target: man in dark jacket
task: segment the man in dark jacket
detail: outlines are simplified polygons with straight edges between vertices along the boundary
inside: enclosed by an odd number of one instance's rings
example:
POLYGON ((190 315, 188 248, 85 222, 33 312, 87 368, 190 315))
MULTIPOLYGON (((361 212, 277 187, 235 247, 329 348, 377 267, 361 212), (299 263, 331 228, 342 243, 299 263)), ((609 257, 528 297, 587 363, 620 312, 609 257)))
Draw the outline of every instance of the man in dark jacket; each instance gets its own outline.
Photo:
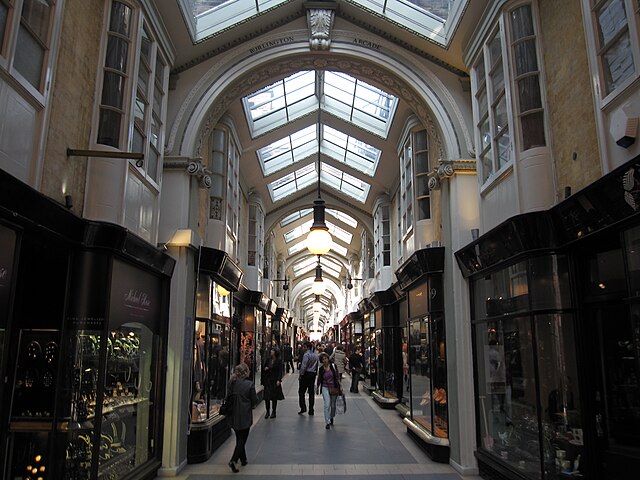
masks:
POLYGON ((308 391, 309 397, 309 415, 314 415, 315 389, 315 380, 319 365, 318 356, 315 352, 312 343, 308 341, 304 343, 304 354, 299 369, 299 391, 298 389, 300 410, 297 414, 301 415, 307 411, 305 399, 305 395, 308 391))
POLYGON ((290 344, 286 342, 283 348, 283 360, 285 365, 286 373, 290 373, 289 372, 291 368, 291 372, 294 372, 293 355, 293 350, 290 344))
POLYGON ((359 378, 364 366, 363 358, 361 354, 361 350, 359 346, 355 351, 349 358, 349 365, 351 373, 352 380, 350 390, 351 393, 359 393, 359 378))

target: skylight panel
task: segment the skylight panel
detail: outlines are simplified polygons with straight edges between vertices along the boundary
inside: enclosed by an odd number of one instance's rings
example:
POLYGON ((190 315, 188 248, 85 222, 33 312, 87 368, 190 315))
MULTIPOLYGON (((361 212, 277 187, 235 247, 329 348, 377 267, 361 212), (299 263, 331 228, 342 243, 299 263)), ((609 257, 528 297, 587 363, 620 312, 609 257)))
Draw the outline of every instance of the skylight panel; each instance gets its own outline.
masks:
POLYGON ((300 237, 306 233, 308 233, 313 222, 309 221, 303 224, 298 226, 284 234, 284 238, 286 243, 288 243, 300 237))
POLYGON ((315 164, 311 163, 298 170, 284 176, 272 182, 267 185, 272 201, 276 202, 313 184, 317 178, 315 164))
POLYGON ((302 241, 298 243, 289 248, 288 249, 288 255, 290 256, 295 254, 305 249, 306 247, 306 241, 302 241))
POLYGON ((264 176, 268 176, 288 166, 305 159, 317 152, 317 134, 316 125, 311 125, 303 129, 258 150, 257 153, 264 176))
POLYGON ((345 0, 351 3, 356 4, 369 11, 381 16, 398 25, 419 35, 443 46, 448 44, 452 36, 469 0, 345 0))
POLYGON ((369 184, 334 167, 323 162, 321 163, 321 181, 327 185, 353 198, 362 203, 366 203, 366 201, 370 188, 369 184))
MULTIPOLYGON (((283 227, 287 225, 312 213, 313 209, 309 208, 307 209, 302 209, 284 217, 280 222, 280 226, 283 227)), ((335 217, 338 218, 340 217, 335 217)))
POLYGON ((179 4, 187 21, 193 43, 199 42, 224 30, 247 20, 288 1, 287 0, 180 0, 179 4))
POLYGON ((370 176, 374 176, 382 151, 374 147, 354 138, 324 124, 323 126, 322 151, 332 158, 370 176))
POLYGON ((348 250, 344 247, 340 245, 335 242, 332 242, 331 246, 331 250, 337 253, 342 256, 346 257, 348 250))
MULTIPOLYGON (((326 209, 326 212, 335 218, 339 220, 353 228, 356 228, 358 224, 357 220, 349 215, 340 211, 332 209, 326 209)), ((308 209, 310 213, 313 209, 308 209)))
POLYGON ((343 73, 327 71, 324 76, 324 105, 328 111, 346 119, 352 123, 371 132, 386 138, 390 127, 390 123, 397 106, 397 98, 377 88, 343 73))
POLYGON ((350 244, 353 235, 341 228, 327 221, 326 223, 328 228, 331 235, 336 237, 340 240, 347 244, 350 244))
POLYGON ((260 90, 248 96, 243 99, 252 134, 256 136, 283 124, 294 120, 317 109, 318 103, 316 93, 316 71, 301 71, 260 90))
MULTIPOLYGON (((296 277, 300 276, 314 269, 317 264, 317 260, 314 256, 310 256, 295 263, 292 267, 296 277)), ((322 257, 320 261, 324 273, 330 274, 336 278, 339 278, 343 265, 326 257, 322 257)))

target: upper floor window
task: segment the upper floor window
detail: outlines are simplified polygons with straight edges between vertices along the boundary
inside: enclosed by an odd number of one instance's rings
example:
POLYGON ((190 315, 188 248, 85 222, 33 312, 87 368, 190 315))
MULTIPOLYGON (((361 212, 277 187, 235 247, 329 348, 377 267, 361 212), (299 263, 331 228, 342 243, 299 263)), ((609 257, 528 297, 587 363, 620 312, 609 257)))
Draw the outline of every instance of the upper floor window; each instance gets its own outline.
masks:
POLYGON ((56 0, 0 0, 0 55, 8 59, 13 68, 26 83, 37 92, 43 93, 44 88, 46 67, 51 41, 51 33, 53 29, 53 18, 56 11, 56 0))
POLYGON ((475 105, 474 114, 476 121, 476 138, 479 152, 478 157, 482 183, 486 183, 513 161, 514 132, 518 133, 515 142, 518 152, 524 152, 534 148, 546 146, 543 91, 539 67, 536 27, 534 20, 534 11, 531 4, 525 4, 510 10, 499 22, 495 30, 489 37, 478 56, 473 68, 474 95, 475 105))
POLYGON ((413 170, 412 166, 413 150, 411 135, 406 141, 400 155, 400 187, 399 191, 400 213, 400 237, 404 236, 412 229, 413 221, 413 170))
POLYGON ((595 30, 596 50, 599 61, 599 73, 601 80, 601 94, 604 98, 626 83, 626 81, 637 73, 636 65, 640 59, 638 36, 637 32, 640 15, 640 2, 636 0, 590 0, 595 30))
POLYGON ((391 251, 390 242, 390 204, 386 204, 380 206, 377 210, 374 218, 375 222, 374 226, 375 246, 376 270, 377 271, 386 266, 390 266, 390 255, 391 251))
POLYGON ((415 182, 416 196, 417 220, 425 220, 431 218, 431 214, 430 191, 428 185, 428 175, 430 171, 430 167, 427 136, 426 130, 422 130, 414 134, 415 154, 415 182))
POLYGON ((167 67, 151 29, 143 19, 137 19, 135 12, 129 5, 118 1, 112 1, 108 26, 106 50, 103 73, 102 94, 100 100, 97 143, 144 154, 144 161, 139 169, 140 173, 156 185, 160 184, 161 162, 164 128, 163 122, 168 78, 167 67), (135 89, 132 99, 128 87, 129 81, 134 81, 135 89))

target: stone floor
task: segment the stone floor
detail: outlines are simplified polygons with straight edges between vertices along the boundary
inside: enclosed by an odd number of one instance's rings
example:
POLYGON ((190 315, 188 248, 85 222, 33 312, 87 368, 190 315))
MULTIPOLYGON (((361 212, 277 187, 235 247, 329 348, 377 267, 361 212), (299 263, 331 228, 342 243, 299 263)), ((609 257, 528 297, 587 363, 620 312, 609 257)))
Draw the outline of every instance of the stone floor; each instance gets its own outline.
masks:
MULTIPOLYGON (((297 374, 285 376, 283 384, 286 399, 278 403, 277 419, 264 419, 265 406, 261 404, 254 410, 254 422, 247 444, 248 465, 243 467, 238 464, 239 473, 235 474, 230 471, 228 465, 235 443, 234 434, 204 463, 189 465, 175 478, 183 480, 236 479, 246 477, 258 477, 265 480, 279 480, 284 477, 301 478, 308 480, 362 480, 378 477, 385 480, 459 480, 463 479, 451 466, 434 462, 408 437, 405 427, 396 411, 382 409, 365 393, 355 394, 347 392, 347 413, 335 418, 333 428, 325 430, 322 396, 316 396, 315 416, 298 415, 297 374)), ((348 392, 349 376, 344 381, 344 391, 348 392)), ((478 480, 480 477, 464 477, 465 480, 478 480)))

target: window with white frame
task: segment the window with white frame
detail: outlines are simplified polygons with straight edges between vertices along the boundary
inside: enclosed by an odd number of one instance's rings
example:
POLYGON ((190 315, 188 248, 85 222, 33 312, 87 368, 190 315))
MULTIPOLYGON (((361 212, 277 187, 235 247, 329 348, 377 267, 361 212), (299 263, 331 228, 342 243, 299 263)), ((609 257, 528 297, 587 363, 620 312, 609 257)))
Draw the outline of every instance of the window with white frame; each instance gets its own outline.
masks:
POLYGON ((400 210, 401 225, 400 236, 402 237, 408 233, 412 228, 413 224, 413 172, 412 165, 413 149, 411 135, 405 142, 400 155, 400 188, 399 192, 400 196, 400 210))
POLYGON ((214 129, 211 135, 210 143, 211 147, 210 152, 210 167, 211 186, 209 190, 210 201, 209 218, 215 220, 223 220, 223 208, 225 196, 225 182, 227 169, 226 166, 227 161, 226 156, 226 135, 224 130, 220 129, 214 129))
POLYGON ((54 23, 52 20, 55 15, 58 4, 57 0, 0 0, 0 55, 8 59, 17 75, 19 81, 24 80, 28 89, 32 88, 39 93, 43 93, 45 76, 51 42, 51 35, 54 23), (13 42, 8 39, 15 38, 13 42))
POLYGON ((600 94, 604 98, 628 82, 629 78, 637 76, 637 65, 640 61, 638 32, 640 21, 640 0, 589 0, 595 29, 596 52, 599 62, 599 72, 601 88, 600 94))
POLYGON ((525 3, 510 10, 501 18, 495 30, 484 45, 473 67, 473 85, 475 105, 476 136, 479 153, 478 157, 482 184, 486 183, 513 161, 515 144, 519 153, 547 145, 544 105, 543 86, 538 57, 538 38, 534 6, 530 3, 525 3), (512 131, 517 133, 515 140, 512 131), (512 88, 505 88, 508 83, 512 88))
POLYGON ((415 146, 414 152, 415 158, 415 182, 416 196, 417 220, 425 220, 431 218, 431 212, 430 191, 428 185, 430 167, 428 147, 428 140, 426 130, 421 130, 413 134, 413 138, 415 146))
POLYGON ((262 266, 263 245, 264 239, 263 232, 264 218, 264 214, 261 207, 257 204, 253 203, 248 206, 249 217, 248 220, 248 251, 247 264, 250 266, 262 266))
POLYGON ((231 135, 229 135, 227 155, 228 160, 227 169, 227 230, 231 235, 233 239, 239 242, 239 234, 238 236, 240 217, 240 199, 239 176, 239 170, 240 150, 237 143, 231 135))
MULTIPOLYGON (((526 4, 515 8, 509 12, 511 50, 514 86, 515 116, 519 121, 519 150, 523 152, 533 148, 546 146, 545 126, 540 73, 538 62, 537 43, 537 37, 532 8, 532 4, 526 4)), ((507 148, 507 140, 503 139, 502 130, 502 123, 506 123, 507 109, 497 109, 495 114, 496 130, 500 129, 499 136, 496 141, 499 143, 498 154, 501 154, 502 147, 507 148)))
POLYGON ((382 267, 390 266, 390 204, 383 204, 385 205, 380 205, 375 214, 374 221, 374 231, 375 243, 374 247, 376 268, 376 272, 380 272, 382 267))

